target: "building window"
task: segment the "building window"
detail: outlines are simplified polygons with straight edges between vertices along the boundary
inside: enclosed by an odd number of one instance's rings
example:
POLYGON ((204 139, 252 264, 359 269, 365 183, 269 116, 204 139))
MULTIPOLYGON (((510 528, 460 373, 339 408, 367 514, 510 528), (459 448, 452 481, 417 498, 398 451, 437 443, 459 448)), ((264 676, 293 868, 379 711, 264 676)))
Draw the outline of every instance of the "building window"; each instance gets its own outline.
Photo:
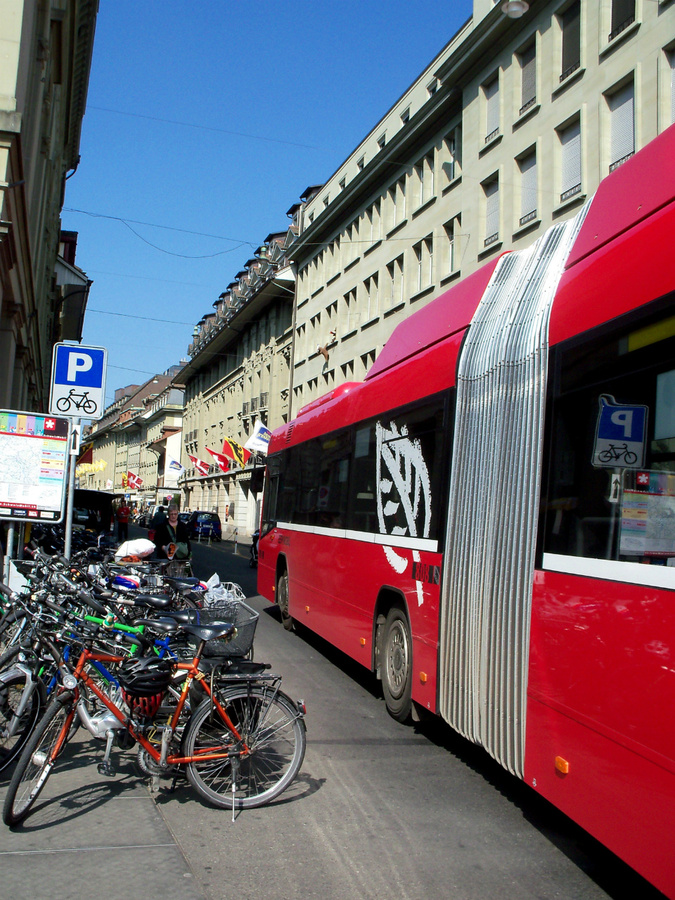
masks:
POLYGON ((339 187, 340 191, 344 190, 346 186, 346 178, 343 177, 340 181, 339 183, 339 187))
POLYGON ((487 143, 499 134, 500 115, 499 104, 499 76, 497 73, 492 80, 483 87, 485 102, 485 119, 486 123, 485 134, 485 143, 487 143))
POLYGON ((518 114, 521 115, 533 106, 536 102, 536 46, 534 41, 520 54, 521 78, 521 106, 518 114))
POLYGON ((611 29, 608 38, 610 41, 617 36, 635 21, 635 0, 612 0, 611 17, 611 29))
POLYGON ((533 150, 519 160, 518 165, 520 173, 521 187, 521 215, 519 221, 520 227, 537 218, 537 175, 536 150, 533 150))
POLYGON ((412 293, 415 294, 424 289, 433 283, 433 237, 430 235, 413 246, 413 251, 415 266, 413 274, 412 293))
POLYGON ((609 171, 611 172, 635 153, 634 113, 634 86, 632 81, 622 88, 608 96, 607 100, 610 116, 610 130, 611 138, 609 171))
POLYGON ((366 158, 362 157, 357 161, 357 167, 358 171, 362 171, 364 169, 365 165, 365 159, 366 158))
POLYGON ((401 124, 404 125, 408 123, 410 118, 410 108, 408 107, 402 112, 400 116, 401 124))
POLYGON ((377 200, 366 212, 366 215, 370 231, 370 240, 373 244, 381 238, 381 201, 377 200))
POLYGON ((434 151, 428 154, 414 166, 414 173, 416 193, 416 201, 418 206, 422 205, 434 196, 434 168, 435 164, 434 151))
POLYGON ((438 88, 438 80, 434 79, 432 82, 427 85, 427 90, 429 97, 433 96, 437 92, 438 88))
POLYGON ((443 144, 443 159, 441 167, 446 179, 446 183, 450 183, 461 174, 461 166, 462 132, 461 125, 457 125, 444 139, 443 144))
POLYGON ((405 178, 401 178, 391 186, 388 191, 388 208, 389 206, 388 230, 393 228, 405 219, 406 211, 406 193, 405 178))
POLYGON ((561 190, 560 201, 563 202, 581 191, 581 146, 580 119, 558 132, 561 150, 561 190))
POLYGON ((364 311, 365 321, 367 322, 377 316, 379 311, 379 278, 377 272, 364 281, 364 311))
POLYGON ((560 20, 562 33, 562 71, 560 77, 561 82, 580 67, 580 3, 576 1, 562 15, 560 20))
POLYGON ((487 247, 499 240, 499 221, 500 217, 499 198, 499 184, 498 175, 494 176, 482 184, 484 194, 485 210, 485 232, 484 247, 487 247))
POLYGON ((329 196, 327 196, 323 198, 323 203, 324 209, 327 209, 329 205, 330 199, 329 201, 329 196))
POLYGON ((342 334, 347 334, 353 331, 356 326, 356 317, 357 294, 356 287, 343 295, 343 303, 342 320, 340 324, 340 330, 342 334))
POLYGON ((382 134, 377 140, 378 148, 382 150, 385 146, 386 142, 386 134, 382 134))
POLYGON ((404 269, 404 259, 402 255, 387 265, 383 295, 383 302, 390 308, 403 301, 404 293, 404 281, 403 277, 404 269))
POLYGON ((457 249, 457 241, 461 225, 461 217, 458 215, 443 225, 443 238, 440 262, 441 270, 445 276, 453 273, 459 269, 459 257, 457 249))

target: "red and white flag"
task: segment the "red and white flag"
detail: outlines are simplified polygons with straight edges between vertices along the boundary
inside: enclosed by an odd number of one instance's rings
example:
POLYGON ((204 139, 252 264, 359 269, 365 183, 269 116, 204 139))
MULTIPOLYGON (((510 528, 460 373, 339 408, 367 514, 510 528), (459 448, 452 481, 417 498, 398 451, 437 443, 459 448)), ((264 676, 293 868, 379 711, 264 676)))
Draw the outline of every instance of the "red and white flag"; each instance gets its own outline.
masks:
POLYGON ((209 469, 209 464, 206 462, 194 456, 188 454, 189 458, 201 476, 207 476, 209 469))
POLYGON ((139 476, 135 474, 128 470, 127 477, 127 486, 132 489, 138 489, 143 485, 143 480, 139 476))
POLYGON ((209 453, 213 456, 217 464, 222 471, 226 473, 230 471, 230 458, 219 452, 206 448, 209 453))

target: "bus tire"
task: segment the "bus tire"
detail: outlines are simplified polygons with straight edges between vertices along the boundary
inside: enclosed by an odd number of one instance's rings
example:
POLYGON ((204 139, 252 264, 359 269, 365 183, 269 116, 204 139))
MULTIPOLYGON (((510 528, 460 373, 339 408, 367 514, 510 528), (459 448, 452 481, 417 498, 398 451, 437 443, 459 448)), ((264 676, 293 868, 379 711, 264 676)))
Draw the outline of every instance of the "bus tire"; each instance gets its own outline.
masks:
POLYGON ((399 606, 394 606, 388 612, 385 623, 380 658, 382 687, 385 701, 389 714, 398 721, 405 722, 409 720, 412 712, 412 642, 409 623, 405 613, 399 606))
POLYGON ((288 577, 287 571, 283 571, 278 579, 277 584, 276 598, 281 617, 281 621, 284 628, 289 631, 293 630, 294 623, 289 611, 289 600, 288 577))

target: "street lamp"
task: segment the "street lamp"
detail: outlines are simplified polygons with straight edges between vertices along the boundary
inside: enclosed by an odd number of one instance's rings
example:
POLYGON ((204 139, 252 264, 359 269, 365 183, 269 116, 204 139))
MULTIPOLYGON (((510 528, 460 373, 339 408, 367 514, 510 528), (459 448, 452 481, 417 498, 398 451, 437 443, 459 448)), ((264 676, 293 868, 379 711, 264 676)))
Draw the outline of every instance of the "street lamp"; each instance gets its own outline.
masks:
POLYGON ((510 18, 521 18, 529 9, 529 4, 523 0, 507 0, 501 4, 501 10, 503 14, 510 18))

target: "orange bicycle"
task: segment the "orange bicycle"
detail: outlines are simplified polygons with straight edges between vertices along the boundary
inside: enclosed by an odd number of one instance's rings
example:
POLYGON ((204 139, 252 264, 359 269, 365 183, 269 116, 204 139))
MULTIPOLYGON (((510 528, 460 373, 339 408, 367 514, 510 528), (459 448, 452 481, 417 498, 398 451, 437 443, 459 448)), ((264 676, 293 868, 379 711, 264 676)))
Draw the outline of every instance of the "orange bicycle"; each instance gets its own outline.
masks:
POLYGON ((194 790, 212 805, 233 810, 264 805, 280 795, 292 783, 304 759, 306 740, 304 702, 296 702, 280 690, 280 676, 265 673, 266 665, 243 660, 228 660, 226 673, 221 665, 201 661, 207 642, 228 640, 237 632, 234 625, 221 622, 203 626, 163 620, 151 623, 158 630, 183 634, 198 644, 193 660, 178 662, 153 655, 137 657, 101 650, 101 628, 85 630, 78 635, 82 650, 71 672, 56 645, 51 648, 62 672, 61 685, 20 756, 5 798, 3 820, 8 826, 17 826, 26 818, 81 722, 93 737, 106 740, 106 751, 98 769, 104 775, 115 775, 110 756, 115 742, 123 748, 138 743, 138 760, 142 771, 156 779, 184 769, 194 790), (118 686, 99 682, 93 662, 100 663, 115 671, 118 686))

